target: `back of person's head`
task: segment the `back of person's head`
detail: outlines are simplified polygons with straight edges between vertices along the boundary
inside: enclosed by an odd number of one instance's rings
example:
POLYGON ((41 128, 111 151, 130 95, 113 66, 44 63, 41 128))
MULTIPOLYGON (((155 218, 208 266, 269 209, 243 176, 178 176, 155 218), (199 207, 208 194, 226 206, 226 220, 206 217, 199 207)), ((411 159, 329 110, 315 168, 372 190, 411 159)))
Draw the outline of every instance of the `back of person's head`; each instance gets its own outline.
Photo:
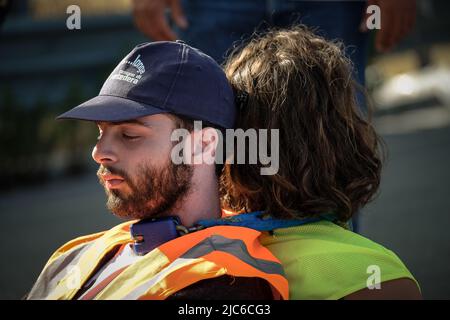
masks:
POLYGON ((241 109, 237 117, 236 128, 279 129, 279 171, 274 175, 260 175, 261 164, 227 164, 221 180, 224 206, 235 211, 250 211, 263 210, 276 217, 287 218, 313 216, 332 212, 342 221, 346 221, 363 206, 373 198, 379 186, 382 163, 378 136, 371 125, 360 112, 355 97, 356 84, 353 80, 352 65, 348 58, 344 55, 342 45, 327 41, 302 26, 286 30, 272 30, 254 38, 242 48, 233 51, 225 63, 225 72, 234 89, 248 94, 248 101, 241 109))

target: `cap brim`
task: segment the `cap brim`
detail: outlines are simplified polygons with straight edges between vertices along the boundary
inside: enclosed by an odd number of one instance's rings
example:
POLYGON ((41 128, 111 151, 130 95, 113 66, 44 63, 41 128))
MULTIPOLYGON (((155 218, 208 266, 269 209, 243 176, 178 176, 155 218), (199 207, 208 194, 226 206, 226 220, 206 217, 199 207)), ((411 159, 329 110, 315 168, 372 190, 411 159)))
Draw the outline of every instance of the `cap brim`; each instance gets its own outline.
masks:
POLYGON ((116 122, 129 120, 150 115, 169 112, 157 107, 120 97, 109 95, 99 95, 64 113, 58 116, 56 119, 72 119, 92 121, 99 121, 116 122))

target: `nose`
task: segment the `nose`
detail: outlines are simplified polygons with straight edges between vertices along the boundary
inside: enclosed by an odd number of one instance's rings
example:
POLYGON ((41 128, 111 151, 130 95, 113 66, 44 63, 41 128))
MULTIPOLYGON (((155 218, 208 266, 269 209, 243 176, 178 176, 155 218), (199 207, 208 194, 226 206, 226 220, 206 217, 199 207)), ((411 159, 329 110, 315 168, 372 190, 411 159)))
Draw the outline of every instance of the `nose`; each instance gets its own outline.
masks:
POLYGON ((92 157, 98 164, 102 164, 106 165, 108 164, 112 164, 118 161, 118 158, 116 152, 114 151, 113 144, 111 141, 107 141, 105 135, 103 135, 94 147, 92 151, 92 157))

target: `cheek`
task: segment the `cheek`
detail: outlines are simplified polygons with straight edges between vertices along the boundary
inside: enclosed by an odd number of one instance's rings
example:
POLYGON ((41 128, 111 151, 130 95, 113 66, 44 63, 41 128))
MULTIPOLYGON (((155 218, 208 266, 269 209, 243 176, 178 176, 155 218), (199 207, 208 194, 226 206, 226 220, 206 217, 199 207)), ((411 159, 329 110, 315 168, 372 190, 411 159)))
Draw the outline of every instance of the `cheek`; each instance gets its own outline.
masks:
POLYGON ((144 163, 154 168, 162 168, 166 167, 168 162, 171 161, 170 155, 172 150, 172 145, 170 144, 156 142, 150 140, 143 144, 138 153, 135 153, 136 157, 138 163, 144 163))

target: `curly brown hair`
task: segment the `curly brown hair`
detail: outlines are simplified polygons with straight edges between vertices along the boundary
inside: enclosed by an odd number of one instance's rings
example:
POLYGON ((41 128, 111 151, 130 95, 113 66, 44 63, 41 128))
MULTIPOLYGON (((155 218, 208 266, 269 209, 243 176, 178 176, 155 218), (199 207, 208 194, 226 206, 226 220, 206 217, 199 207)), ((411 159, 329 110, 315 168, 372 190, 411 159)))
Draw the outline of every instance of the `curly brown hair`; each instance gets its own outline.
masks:
POLYGON ((228 78, 235 91, 248 93, 248 101, 237 117, 236 128, 279 129, 279 171, 274 175, 260 175, 261 164, 226 164, 221 179, 222 202, 224 207, 238 212, 263 211, 279 218, 294 218, 309 217, 327 213, 334 213, 340 221, 346 221, 373 198, 379 188, 383 153, 381 141, 370 123, 359 110, 355 96, 357 85, 353 79, 352 64, 343 52, 342 44, 325 40, 301 25, 288 29, 274 29, 255 37, 245 47, 234 49, 223 66, 228 78))

